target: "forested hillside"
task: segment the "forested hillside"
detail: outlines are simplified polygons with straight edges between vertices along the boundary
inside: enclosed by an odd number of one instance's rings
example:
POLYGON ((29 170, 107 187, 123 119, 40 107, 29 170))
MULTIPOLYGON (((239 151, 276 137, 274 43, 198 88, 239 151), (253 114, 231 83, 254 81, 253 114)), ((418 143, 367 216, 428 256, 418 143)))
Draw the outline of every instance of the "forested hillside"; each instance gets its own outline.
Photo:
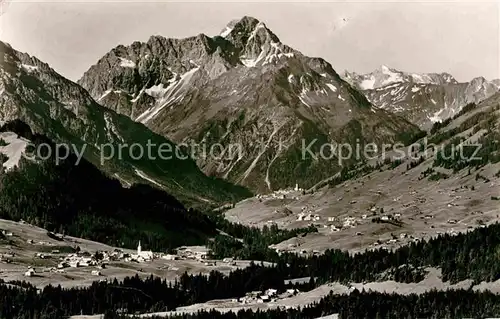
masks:
MULTIPOLYGON (((72 153, 67 159, 56 165, 54 156, 47 160, 34 162, 26 159, 21 159, 20 167, 0 175, 0 218, 16 220, 21 219, 49 230, 98 241, 112 245, 131 248, 136 246, 138 240, 142 240, 144 246, 154 250, 161 251, 183 245, 204 243, 208 235, 215 235, 215 225, 202 214, 193 210, 188 210, 171 195, 147 185, 133 185, 129 188, 125 188, 116 180, 108 177, 83 158, 77 166, 75 157, 72 153)), ((33 134, 28 126, 21 122, 17 121, 5 125, 1 130, 14 132, 38 145, 42 143, 51 144, 54 151, 55 145, 44 136, 33 134)))

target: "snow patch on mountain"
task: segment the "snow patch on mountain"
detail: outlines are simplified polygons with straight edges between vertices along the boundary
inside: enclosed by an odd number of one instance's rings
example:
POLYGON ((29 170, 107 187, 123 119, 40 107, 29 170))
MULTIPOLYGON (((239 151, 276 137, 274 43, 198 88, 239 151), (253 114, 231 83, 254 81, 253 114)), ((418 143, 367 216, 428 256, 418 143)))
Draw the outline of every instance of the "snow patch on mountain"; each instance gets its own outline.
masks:
POLYGON ((360 84, 359 85, 361 89, 366 90, 370 90, 375 88, 375 84, 376 80, 374 76, 371 76, 370 78, 362 80, 360 84))
POLYGON ((417 74, 413 73, 411 74, 410 75, 411 79, 416 83, 423 83, 421 84, 429 83, 433 83, 433 81, 431 77, 429 75, 425 74, 417 74))
POLYGON ((25 152, 26 148, 30 141, 19 136, 15 133, 11 132, 2 132, 0 135, 0 140, 3 140, 8 145, 4 146, 0 146, 0 153, 8 157, 8 159, 3 165, 7 171, 13 168, 18 166, 21 158, 25 152))
POLYGON ((256 36, 259 29, 263 29, 268 30, 263 22, 259 22, 255 27, 247 41, 247 42, 251 40, 256 36))
POLYGON ((105 91, 101 97, 97 99, 97 102, 99 102, 105 98, 110 94, 112 93, 117 94, 121 94, 122 92, 122 90, 117 90, 109 89, 105 91))
POLYGON ((107 96, 114 90, 111 89, 109 89, 105 91, 101 97, 97 99, 97 102, 99 102, 107 96))
POLYGON ((120 61, 120 65, 121 67, 130 68, 135 68, 136 66, 136 64, 132 61, 131 60, 120 57, 119 56, 120 61))
POLYGON ((274 162, 279 156, 281 152, 281 151, 279 148, 278 150, 271 160, 266 170, 265 182, 269 190, 272 191, 271 182, 270 183, 269 172, 271 167, 274 162))
POLYGON ((30 73, 35 71, 38 70, 38 67, 33 65, 25 64, 21 64, 21 66, 26 72, 30 73))
POLYGON ((263 65, 274 63, 278 61, 283 57, 291 58, 295 55, 292 53, 284 53, 280 43, 275 42, 271 42, 270 45, 271 45, 271 49, 269 53, 267 55, 264 60, 263 65))
POLYGON ((299 97, 299 99, 303 104, 309 108, 311 108, 311 106, 305 101, 304 97, 307 97, 301 94, 299 97))
POLYGON ((434 123, 439 122, 440 124, 443 120, 442 115, 442 113, 446 110, 442 109, 433 114, 432 116, 428 117, 431 122, 434 123))
POLYGON ((381 70, 383 74, 387 76, 387 78, 383 80, 381 86, 394 83, 401 82, 403 81, 403 78, 399 72, 396 72, 392 70, 388 67, 384 65, 382 65, 381 70))
POLYGON ((309 99, 307 95, 307 91, 308 92, 304 87, 301 92, 298 97, 299 97, 299 99, 303 104, 309 108, 311 108, 311 105, 305 100, 309 99))
POLYGON ((141 178, 154 184, 160 187, 163 187, 163 185, 162 185, 153 179, 142 171, 138 169, 135 169, 135 173, 141 178))
POLYGON ((326 84, 330 90, 334 91, 332 92, 337 92, 337 89, 333 84, 327 83, 326 84))
POLYGON ((243 65, 250 68, 255 67, 260 65, 260 62, 262 62, 262 65, 277 63, 280 59, 285 57, 288 58, 294 57, 294 53, 290 52, 285 53, 282 48, 280 43, 271 42, 269 48, 261 46, 259 55, 255 58, 250 58, 245 55, 240 56, 240 60, 243 65))
POLYGON ((147 110, 136 118, 135 120, 144 124, 151 120, 160 112, 166 107, 171 105, 174 103, 182 100, 184 96, 185 90, 192 77, 199 69, 199 66, 190 70, 183 74, 179 77, 175 77, 170 80, 170 84, 164 89, 163 84, 144 90, 152 94, 150 95, 158 99, 157 105, 147 110))
POLYGON ((273 138, 278 132, 284 123, 283 122, 280 126, 276 127, 274 127, 273 131, 270 135, 266 143, 259 153, 252 162, 245 172, 244 171, 243 177, 241 181, 244 181, 249 175, 255 167, 258 162, 262 156, 267 150, 273 138))
POLYGON ((121 142, 125 142, 123 138, 117 129, 114 123, 113 122, 111 115, 109 113, 105 113, 104 116, 105 123, 107 136, 110 141, 114 141, 115 138, 111 135, 114 134, 121 142))
POLYGON ((224 30, 220 33, 220 36, 225 38, 226 37, 230 34, 233 29, 234 28, 230 28, 229 26, 226 26, 224 30))
POLYGON ((134 97, 131 101, 131 103, 136 103, 144 93, 146 89, 144 88, 143 88, 136 97, 134 97))
MULTIPOLYGON (((145 93, 153 97, 157 98, 162 96, 165 95, 168 90, 169 87, 164 87, 163 83, 158 84, 160 85, 155 85, 151 87, 144 90, 145 93)), ((174 81, 170 82, 171 83, 175 83, 175 79, 174 81)))
POLYGON ((426 84, 433 84, 438 85, 454 83, 458 83, 449 73, 432 73, 426 74, 408 73, 396 70, 383 65, 379 69, 367 74, 363 74, 351 73, 347 71, 344 74, 344 79, 348 82, 356 86, 362 90, 370 90, 383 88, 388 85, 403 83, 426 84))
POLYGON ((252 67, 256 67, 258 63, 264 59, 265 59, 265 51, 263 47, 261 47, 261 51, 257 58, 251 59, 253 58, 247 58, 244 56, 240 57, 240 60, 244 66, 251 68, 252 67))

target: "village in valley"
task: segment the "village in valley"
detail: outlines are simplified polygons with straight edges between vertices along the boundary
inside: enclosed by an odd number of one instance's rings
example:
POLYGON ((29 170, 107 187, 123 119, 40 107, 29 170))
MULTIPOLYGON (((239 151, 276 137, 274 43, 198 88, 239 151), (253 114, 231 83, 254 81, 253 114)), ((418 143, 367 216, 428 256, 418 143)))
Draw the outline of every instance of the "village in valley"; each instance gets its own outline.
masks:
MULTIPOLYGON (((0 219, 0 232, 4 237, 4 242, 9 243, 0 247, 0 280, 14 284, 25 281, 34 285, 41 289, 47 285, 60 285, 66 288, 87 286, 96 281, 108 281, 138 275, 144 279, 152 275, 165 279, 173 281, 186 272, 191 274, 208 273, 214 269, 226 274, 238 268, 248 267, 252 261, 236 260, 230 257, 219 260, 210 260, 210 251, 204 246, 191 246, 178 248, 174 254, 162 253, 144 249, 139 241, 136 250, 122 249, 109 246, 95 242, 51 232, 24 222, 15 222, 0 219)), ((291 288, 279 293, 276 289, 249 292, 238 298, 226 301, 242 307, 254 306, 267 303, 272 304, 292 298, 301 294, 299 290, 291 288)), ((298 282, 307 282, 310 278, 298 278, 298 282)), ((272 263, 262 262, 268 266, 272 263)), ((260 264, 260 261, 253 261, 260 264)))
MULTIPOLYGON (((392 250, 409 243, 432 238, 442 234, 455 235, 487 226, 498 218, 498 207, 495 200, 496 191, 500 185, 495 175, 500 169, 498 164, 486 166, 474 174, 462 172, 451 177, 437 181, 430 181, 422 177, 433 164, 433 156, 409 171, 407 165, 400 165, 394 168, 382 169, 335 185, 305 190, 298 187, 278 191, 244 200, 225 212, 226 218, 232 222, 259 227, 276 225, 280 228, 292 229, 313 226, 318 232, 291 239, 272 246, 278 253, 287 251, 305 254, 318 254, 329 248, 345 249, 353 252, 377 249, 385 249, 392 250)), ((447 170, 442 170, 442 174, 450 174, 447 170)))
POLYGON ((142 277, 153 275, 169 280, 174 280, 185 272, 196 274, 201 273, 208 273, 214 269, 226 273, 239 268, 247 267, 251 261, 234 260, 233 258, 226 258, 222 260, 211 260, 209 249, 204 246, 195 246, 179 247, 175 253, 155 252, 145 249, 139 241, 136 250, 118 248, 87 240, 64 235, 51 232, 24 222, 16 222, 4 220, 0 220, 0 237, 3 238, 0 248, 0 279, 7 281, 26 281, 40 287, 50 284, 68 287, 88 285, 97 280, 120 279, 137 274, 142 277))
MULTIPOLYGON (((288 229, 314 227, 317 231, 291 238, 268 247, 279 253, 320 254, 326 249, 337 248, 355 252, 373 249, 393 249, 409 243, 427 239, 442 234, 454 235, 488 225, 498 217, 495 202, 491 200, 499 181, 492 176, 499 170, 498 165, 488 167, 481 172, 486 180, 479 180, 465 173, 448 179, 432 183, 419 180, 421 172, 427 168, 424 163, 410 172, 402 165, 394 169, 377 172, 330 187, 305 190, 297 185, 292 188, 254 196, 222 210, 229 221, 251 226, 262 227, 274 225, 288 229), (388 181, 383 188, 379 182, 384 180, 388 181)), ((1 234, 10 245, 3 245, 0 249, 0 280, 28 280, 42 286, 51 283, 62 283, 70 286, 88 284, 93 280, 128 276, 138 274, 142 276, 153 275, 172 280, 182 273, 207 273, 214 269, 227 273, 234 269, 248 266, 249 261, 234 260, 231 255, 221 260, 211 260, 209 248, 202 246, 178 248, 175 253, 153 252, 139 242, 136 250, 122 249, 50 232, 23 222, 0 221, 1 234)))

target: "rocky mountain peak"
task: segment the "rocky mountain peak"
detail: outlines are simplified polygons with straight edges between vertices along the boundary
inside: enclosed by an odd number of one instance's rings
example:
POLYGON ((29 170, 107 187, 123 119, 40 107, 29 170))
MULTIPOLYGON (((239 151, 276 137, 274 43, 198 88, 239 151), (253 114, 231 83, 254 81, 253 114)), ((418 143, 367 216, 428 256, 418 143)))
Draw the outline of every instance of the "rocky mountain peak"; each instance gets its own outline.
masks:
POLYGON ((239 44, 243 47, 245 46, 248 40, 257 35, 258 38, 265 38, 270 40, 274 42, 280 42, 279 38, 269 29, 267 27, 264 22, 262 22, 252 17, 244 16, 243 18, 230 21, 222 31, 221 30, 220 36, 225 38, 229 40, 235 44, 239 44))
POLYGON ((499 90, 500 88, 500 79, 495 79, 490 82, 495 85, 495 87, 496 85, 499 90))
POLYGON ((480 76, 480 77, 473 78, 470 83, 474 85, 483 85, 483 84, 488 82, 484 77, 480 76))
POLYGON ((347 82, 363 91, 368 100, 376 106, 402 115, 410 121, 419 125, 424 128, 428 128, 434 122, 440 122, 458 113, 466 105, 470 103, 478 103, 499 91, 499 84, 494 81, 488 81, 483 77, 478 77, 468 82, 460 83, 450 74, 445 72, 439 73, 417 73, 403 72, 383 65, 372 72, 365 74, 358 74, 346 71, 343 76, 347 82))
POLYGON ((219 36, 209 37, 203 35, 182 39, 171 39, 155 36, 145 43, 120 49, 119 59, 111 63, 101 60, 87 72, 79 82, 103 105, 146 125, 161 135, 180 143, 191 141, 208 144, 241 145, 245 155, 237 159, 200 158, 196 163, 206 174, 223 178, 259 191, 266 191, 300 183, 308 186, 337 171, 337 165, 330 165, 327 172, 321 167, 328 164, 313 162, 303 163, 294 157, 300 149, 302 140, 310 140, 319 136, 324 140, 361 140, 381 142, 397 140, 403 131, 417 132, 416 128, 404 120, 372 107, 365 97, 341 79, 329 63, 322 59, 308 57, 280 42, 279 38, 261 21, 249 16, 229 23, 219 36), (291 171, 304 170, 303 180, 289 179, 290 174, 285 173, 283 167, 291 171), (305 171, 314 171, 314 178, 310 174, 305 171))
POLYGON ((267 42, 273 42, 277 43, 280 42, 279 38, 262 22, 254 18, 245 16, 240 20, 236 22, 234 21, 230 22, 226 28, 226 33, 225 38, 232 42, 237 48, 243 48, 252 41, 257 42, 262 45, 267 42))
POLYGON ((392 69, 386 65, 382 64, 378 69, 379 72, 383 73, 394 72, 398 72, 394 69, 392 69))
POLYGON ((343 75, 344 79, 351 84, 361 90, 373 90, 378 89, 398 83, 407 84, 428 84, 439 85, 456 84, 458 83, 452 75, 448 73, 413 73, 405 72, 389 67, 386 65, 382 65, 370 73, 362 74, 358 74, 354 72, 345 71, 343 75))
POLYGON ((440 76, 446 81, 444 82, 451 83, 458 83, 454 77, 450 74, 446 72, 441 73, 440 76))
POLYGON ((292 54, 292 49, 282 44, 279 39, 263 22, 251 17, 246 16, 241 19, 231 21, 221 33, 220 35, 232 44, 242 64, 249 67, 277 62, 281 57, 292 54))

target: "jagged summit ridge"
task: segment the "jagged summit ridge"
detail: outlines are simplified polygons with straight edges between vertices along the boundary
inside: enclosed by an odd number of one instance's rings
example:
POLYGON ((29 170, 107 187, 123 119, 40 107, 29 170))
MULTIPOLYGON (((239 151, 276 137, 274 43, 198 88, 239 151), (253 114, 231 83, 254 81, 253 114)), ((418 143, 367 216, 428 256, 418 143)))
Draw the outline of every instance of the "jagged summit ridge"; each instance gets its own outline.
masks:
POLYGON ((299 53, 281 43, 278 37, 261 22, 254 18, 244 16, 242 19, 231 22, 226 29, 225 37, 217 36, 212 38, 203 34, 182 39, 173 39, 160 36, 153 36, 146 42, 135 42, 129 46, 120 45, 113 49, 100 60, 97 65, 90 68, 78 82, 87 88, 96 99, 100 99, 110 93, 127 94, 134 99, 141 99, 141 92, 146 89, 154 87, 161 87, 166 88, 177 82, 183 75, 198 69, 209 79, 214 79, 232 68, 240 66, 252 67, 278 63, 284 59, 290 58, 299 53), (101 71, 104 64, 108 74, 94 74, 101 71), (121 88, 118 90, 109 90, 110 86, 121 88))
POLYGON ((450 74, 445 72, 441 73, 409 73, 400 71, 382 64, 379 68, 370 73, 364 74, 358 74, 354 72, 345 71, 343 76, 345 80, 362 90, 370 90, 382 88, 382 87, 396 83, 404 83, 427 84, 443 85, 444 84, 454 84, 458 83, 454 77, 450 74))
POLYGON ((376 70, 370 73, 362 75, 346 71, 343 76, 345 80, 361 90, 372 104, 400 115, 424 128, 428 128, 435 122, 440 122, 458 113, 467 103, 477 103, 488 98, 499 91, 500 86, 497 81, 488 81, 482 77, 473 78, 470 82, 460 83, 449 73, 435 73, 423 74, 402 72, 386 66, 382 66, 376 70))
POLYGON ((301 141, 321 137, 322 141, 333 140, 366 140, 379 142, 398 139, 406 128, 414 134, 417 129, 406 121, 371 106, 364 96, 341 78, 326 60, 306 56, 283 43, 263 22, 251 17, 244 17, 228 24, 218 36, 210 37, 203 35, 182 39, 171 39, 155 36, 145 43, 138 42, 111 51, 87 71, 79 81, 101 104, 146 125, 154 131, 179 143, 190 142, 241 146, 245 155, 239 158, 227 159, 199 158, 197 164, 206 174, 222 177, 260 192, 294 185, 298 182, 306 187, 334 174, 338 169, 337 165, 299 160, 301 141))

